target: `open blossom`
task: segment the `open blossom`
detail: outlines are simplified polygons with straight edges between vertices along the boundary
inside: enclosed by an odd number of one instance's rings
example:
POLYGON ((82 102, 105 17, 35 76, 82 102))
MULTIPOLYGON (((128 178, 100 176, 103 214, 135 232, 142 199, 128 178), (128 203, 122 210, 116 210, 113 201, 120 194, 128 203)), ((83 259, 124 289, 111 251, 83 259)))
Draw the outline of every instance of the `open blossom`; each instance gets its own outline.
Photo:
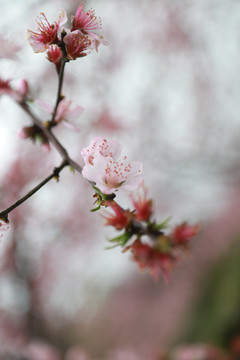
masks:
POLYGON ((102 43, 105 45, 108 45, 108 42, 103 39, 103 37, 97 34, 96 31, 102 28, 101 23, 101 19, 95 15, 95 10, 91 9, 86 12, 83 10, 85 3, 83 2, 78 8, 76 12, 75 16, 72 16, 72 22, 71 31, 77 30, 77 29, 81 30, 82 33, 90 37, 91 40, 96 51, 97 51, 99 44, 102 43))
POLYGON ((37 21, 38 27, 37 32, 36 32, 29 30, 27 32, 27 36, 28 40, 34 51, 35 52, 44 52, 49 46, 50 45, 55 43, 57 39, 58 30, 60 26, 66 23, 67 19, 66 12, 63 10, 58 14, 57 19, 54 23, 55 24, 50 24, 46 17, 44 13, 41 13, 41 16, 37 18, 36 23, 37 21))
POLYGON ((56 45, 60 48, 52 47, 51 48, 48 53, 48 59, 59 67, 59 63, 61 48, 65 46, 62 42, 64 40, 67 54, 67 60, 74 60, 77 58, 87 55, 91 49, 95 49, 97 52, 100 42, 107 46, 108 44, 101 36, 96 33, 97 30, 101 29, 101 22, 100 18, 95 16, 94 10, 92 9, 87 12, 83 11, 84 1, 77 9, 75 16, 72 16, 72 20, 71 29, 63 28, 63 26, 67 21, 67 17, 65 12, 63 9, 59 14, 56 21, 51 25, 43 12, 36 20, 38 26, 37 31, 28 30, 27 33, 28 40, 34 51, 35 52, 44 52, 52 45, 56 45))
POLYGON ((82 149, 81 153, 85 162, 82 173, 83 176, 90 181, 94 182, 103 194, 111 194, 116 191, 120 187, 126 190, 132 191, 138 189, 143 184, 143 180, 141 176, 142 170, 142 165, 140 161, 136 161, 128 162, 126 155, 122 159, 118 159, 121 151, 121 145, 116 141, 108 143, 106 139, 98 137, 91 141, 89 148, 82 149))
MULTIPOLYGON (((82 114, 83 110, 82 106, 76 105, 75 107, 71 108, 72 102, 71 100, 66 100, 66 98, 62 99, 58 105, 54 120, 57 123, 63 122, 66 126, 73 129, 74 130, 78 130, 78 128, 73 124, 70 121, 76 118, 82 114)), ((50 103, 46 101, 41 99, 38 99, 34 101, 38 104, 46 111, 51 115, 53 114, 54 108, 50 103)))
POLYGON ((89 164, 93 165, 93 162, 95 154, 100 153, 101 156, 107 157, 109 156, 116 160, 120 155, 121 154, 122 146, 115 140, 108 141, 102 137, 100 136, 99 136, 92 139, 88 148, 83 148, 81 152, 81 154, 84 160, 85 164, 89 164))
POLYGON ((67 56, 69 60, 74 60, 77 58, 82 57, 87 55, 89 48, 90 50, 91 41, 85 36, 83 34, 80 30, 76 30, 69 33, 64 37, 64 42, 66 46, 67 56))

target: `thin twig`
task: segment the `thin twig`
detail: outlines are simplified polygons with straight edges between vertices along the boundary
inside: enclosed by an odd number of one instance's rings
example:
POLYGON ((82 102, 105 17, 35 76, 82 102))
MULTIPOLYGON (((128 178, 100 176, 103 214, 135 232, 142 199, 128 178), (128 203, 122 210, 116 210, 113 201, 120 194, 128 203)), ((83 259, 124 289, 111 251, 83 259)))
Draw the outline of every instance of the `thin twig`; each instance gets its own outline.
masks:
POLYGON ((23 110, 28 113, 32 120, 35 125, 42 130, 42 131, 47 138, 53 145, 65 161, 67 161, 69 165, 71 165, 74 169, 80 173, 82 172, 82 167, 73 160, 69 155, 67 151, 55 136, 50 129, 41 122, 31 111, 28 104, 24 101, 24 102, 19 103, 23 110))
POLYGON ((59 174, 62 170, 62 169, 68 165, 68 161, 63 161, 59 167, 54 168, 53 172, 46 178, 31 190, 24 196, 18 200, 13 204, 6 209, 1 212, 0 213, 0 219, 4 220, 7 224, 8 222, 8 214, 12 211, 17 207, 27 200, 33 195, 47 183, 53 178, 56 178, 58 181, 59 174))
POLYGON ((58 106, 60 102, 63 98, 63 95, 61 94, 63 82, 64 70, 66 62, 66 57, 65 59, 64 51, 62 57, 61 61, 60 68, 58 76, 58 89, 57 94, 56 101, 54 109, 52 116, 51 123, 52 126, 54 123, 55 118, 58 106))

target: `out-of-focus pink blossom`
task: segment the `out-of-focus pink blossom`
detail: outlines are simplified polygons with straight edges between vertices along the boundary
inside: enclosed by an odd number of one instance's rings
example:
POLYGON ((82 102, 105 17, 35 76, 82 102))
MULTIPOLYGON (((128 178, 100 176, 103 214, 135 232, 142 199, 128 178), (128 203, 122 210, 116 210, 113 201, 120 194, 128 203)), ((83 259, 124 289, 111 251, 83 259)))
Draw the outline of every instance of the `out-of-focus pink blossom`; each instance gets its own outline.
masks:
POLYGON ((51 62, 53 62, 56 66, 58 70, 60 67, 61 60, 62 56, 62 53, 59 47, 60 46, 54 45, 50 45, 47 52, 47 59, 51 62))
MULTIPOLYGON (((56 113, 54 120, 57 123, 63 122, 66 126, 76 131, 80 130, 76 126, 70 122, 71 120, 75 119, 82 114, 83 110, 82 106, 76 105, 75 107, 71 108, 72 102, 71 100, 66 100, 66 98, 62 99, 58 105, 56 113)), ((53 114, 54 108, 50 103, 42 99, 37 99, 34 101, 38 104, 46 111, 51 115, 53 114)))
POLYGON ((217 348, 213 346, 202 344, 198 344, 200 345, 183 346, 179 348, 178 348, 174 351, 172 359, 175 360, 225 360, 229 360, 231 359, 222 352, 222 351, 217 348))
POLYGON ((5 94, 6 95, 12 96, 16 93, 15 92, 10 85, 10 80, 5 80, 1 78, 0 79, 0 96, 5 94))
POLYGON ((116 117, 112 115, 108 108, 106 106, 102 108, 99 115, 97 115, 97 118, 93 125, 94 127, 100 130, 104 130, 104 132, 114 132, 119 131, 124 129, 123 125, 121 122, 121 118, 120 120, 116 117))
POLYGON ((51 345, 49 344, 38 341, 32 341, 32 342, 28 344, 25 350, 26 355, 29 359, 40 360, 62 360, 62 356, 61 356, 59 351, 51 345))
POLYGON ((0 45, 1 43, 0 50, 0 58, 2 58, 15 59, 16 57, 17 52, 21 49, 21 46, 12 42, 1 34, 0 35, 0 45))
POLYGON ((24 79, 22 79, 18 81, 17 86, 17 90, 16 90, 19 96, 20 96, 23 100, 28 92, 28 82, 24 79))
POLYGON ((171 237, 176 244, 181 245, 187 245, 188 241, 192 238, 197 234, 199 230, 199 226, 197 225, 189 225, 186 223, 182 223, 184 224, 178 225, 174 228, 172 235, 171 233, 171 237))
POLYGON ((77 58, 86 56, 90 48, 91 42, 87 37, 83 35, 83 34, 80 30, 76 30, 74 31, 69 33, 64 37, 64 41, 66 45, 67 55, 69 60, 74 60, 77 58))
POLYGON ((76 12, 75 16, 72 16, 72 22, 71 31, 77 30, 77 29, 81 30, 82 33, 89 36, 92 41, 94 49, 97 51, 99 44, 101 43, 108 46, 108 42, 103 39, 103 37, 97 34, 96 31, 102 28, 101 23, 101 19, 95 15, 95 10, 91 9, 86 12, 83 10, 85 3, 86 2, 82 2, 82 3, 78 8, 76 12))
POLYGON ((174 264, 175 260, 170 254, 166 254, 160 251, 156 248, 152 247, 147 244, 143 244, 138 238, 133 244, 125 248, 124 251, 131 249, 133 255, 133 259, 138 263, 139 268, 143 270, 147 268, 149 269, 151 274, 155 280, 159 280, 158 279, 162 271, 165 281, 168 282, 169 280, 169 276, 174 264))
POLYGON ((1 78, 0 79, 0 96, 5 94, 11 97, 15 100, 19 102, 23 101, 28 91, 28 84, 26 80, 24 79, 19 80, 15 81, 9 80, 11 79, 5 80, 1 78), (11 84, 13 81, 14 85, 11 84))
POLYGON ((56 21, 51 25, 47 19, 44 13, 41 13, 41 16, 37 18, 36 23, 37 21, 38 27, 37 32, 36 32, 29 30, 27 32, 27 36, 28 40, 34 51, 35 52, 43 52, 50 46, 48 45, 54 44, 57 38, 58 30, 60 26, 66 23, 67 19, 66 13, 63 9, 58 15, 56 21))
POLYGON ((70 348, 67 352, 66 356, 66 360, 90 360, 90 356, 88 354, 85 350, 78 346, 77 346, 70 348))
POLYGON ((107 360, 141 360, 146 359, 138 354, 132 349, 128 348, 130 349, 123 349, 115 350, 111 351, 108 357, 107 356, 107 360))
POLYGON ((89 148, 82 149, 81 153, 84 159, 85 163, 82 174, 87 179, 95 183, 102 193, 111 194, 116 191, 120 187, 126 190, 132 191, 138 189, 143 184, 143 180, 141 176, 142 170, 142 165, 140 161, 133 161, 129 163, 126 156, 119 160, 117 160, 121 146, 118 142, 111 142, 110 148, 106 139, 100 138, 96 138, 91 141, 89 148))

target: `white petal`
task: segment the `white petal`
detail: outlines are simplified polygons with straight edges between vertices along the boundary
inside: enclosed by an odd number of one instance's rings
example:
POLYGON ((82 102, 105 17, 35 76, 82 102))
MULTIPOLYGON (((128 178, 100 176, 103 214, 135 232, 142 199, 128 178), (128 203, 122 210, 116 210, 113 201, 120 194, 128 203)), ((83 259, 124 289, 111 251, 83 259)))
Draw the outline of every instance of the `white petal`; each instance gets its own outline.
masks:
POLYGON ((128 191, 132 191, 136 190, 142 186, 144 181, 142 177, 143 176, 139 176, 128 179, 126 182, 124 182, 121 187, 121 188, 126 190, 128 191))
POLYGON ((41 99, 35 99, 35 103, 37 103, 39 105, 46 111, 50 114, 52 114, 54 108, 53 107, 48 101, 41 99))
POLYGON ((79 130, 81 129, 77 126, 66 120, 63 120, 63 124, 68 128, 77 132, 81 131, 79 130))
POLYGON ((57 14, 57 19, 56 21, 59 26, 60 26, 66 23, 67 21, 67 16, 65 10, 62 9, 58 15, 57 14))
POLYGON ((72 109, 68 109, 65 114, 67 120, 71 120, 76 118, 80 116, 83 113, 84 109, 82 106, 78 105, 76 106, 72 109))

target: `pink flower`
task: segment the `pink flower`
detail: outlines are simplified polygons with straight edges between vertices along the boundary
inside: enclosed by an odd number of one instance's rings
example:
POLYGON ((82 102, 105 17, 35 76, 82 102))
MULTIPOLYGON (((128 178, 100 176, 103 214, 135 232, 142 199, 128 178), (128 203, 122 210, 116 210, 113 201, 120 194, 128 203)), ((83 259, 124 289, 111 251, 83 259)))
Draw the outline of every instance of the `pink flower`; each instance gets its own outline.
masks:
POLYGON ((53 62, 56 66, 59 71, 62 55, 62 53, 59 47, 60 46, 54 45, 50 45, 47 52, 47 59, 51 62, 53 62))
POLYGON ((90 49, 91 41, 85 36, 83 34, 80 30, 76 30, 69 33, 64 37, 64 42, 66 45, 67 55, 69 60, 74 60, 77 58, 82 57, 87 55, 87 51, 90 49))
MULTIPOLYGON (((175 360, 197 360, 201 359, 206 360, 230 360, 230 357, 228 356, 223 352, 219 349, 211 345, 201 344, 197 344, 195 345, 190 345, 182 346, 178 348, 176 348, 172 355, 173 355, 172 359, 175 360)), ((231 359, 233 359, 232 356, 231 359)))
POLYGON ((130 196, 135 209, 134 216, 138 221, 148 221, 151 216, 152 212, 152 200, 147 198, 147 191, 145 187, 143 190, 143 194, 142 197, 139 193, 138 198, 139 199, 134 198, 131 194, 130 196))
POLYGON ((118 230, 121 230, 128 227, 132 219, 132 214, 129 210, 125 210, 118 205, 115 201, 108 201, 103 205, 111 207, 114 212, 114 214, 110 213, 106 211, 104 216, 105 220, 106 220, 105 225, 109 225, 115 227, 117 231, 118 230))
POLYGON ((199 231, 199 226, 197 225, 189 225, 186 223, 184 223, 175 227, 172 234, 171 233, 171 238, 172 238, 175 244, 180 245, 184 245, 184 246, 188 244, 189 240, 195 236, 196 236, 199 231))
POLYGON ((76 12, 75 16, 72 16, 72 22, 71 31, 77 30, 77 29, 81 30, 82 33, 89 36, 92 41, 93 46, 97 52, 99 44, 102 43, 105 45, 108 45, 108 42, 103 39, 103 37, 97 34, 96 31, 102 28, 101 23, 101 19, 95 15, 95 10, 91 9, 86 12, 82 11, 85 4, 85 2, 83 2, 78 8, 76 12))
POLYGON ((143 184, 143 180, 141 176, 142 170, 142 165, 140 161, 127 162, 127 158, 125 155, 122 159, 118 160, 121 150, 121 145, 116 141, 109 142, 99 136, 91 141, 90 146, 87 148, 82 149, 81 153, 84 159, 85 163, 82 174, 87 179, 95 183, 102 193, 107 194, 111 194, 120 187, 126 190, 132 191, 138 189, 143 184))
POLYGON ((85 164, 89 164, 93 165, 94 155, 97 153, 105 157, 109 156, 115 159, 116 159, 120 156, 122 148, 122 146, 115 140, 109 142, 105 139, 99 136, 92 139, 88 148, 83 148, 81 152, 81 154, 84 160, 85 164))
POLYGON ((14 86, 10 85, 10 82, 12 82, 12 80, 8 79, 9 80, 5 80, 1 78, 0 79, 0 96, 5 94, 11 97, 15 100, 19 102, 23 101, 27 94, 28 90, 28 84, 26 80, 24 79, 16 80, 18 81, 13 81, 13 83, 15 83, 14 86))
MULTIPOLYGON (((71 106, 72 102, 73 101, 67 100, 64 98, 58 105, 55 117, 54 119, 55 123, 65 122, 64 123, 65 125, 70 128, 77 131, 79 130, 76 126, 70 123, 69 120, 72 120, 76 118, 82 114, 83 110, 82 106, 77 105, 73 108, 71 110, 71 106)), ((54 108, 51 104, 46 101, 41 99, 38 99, 34 101, 38 104, 51 115, 53 114, 54 108)))
POLYGON ((57 20, 51 25, 48 21, 44 13, 41 13, 41 16, 37 18, 36 23, 37 21, 38 27, 38 32, 36 32, 29 30, 27 32, 27 36, 28 40, 34 51, 35 52, 43 52, 50 46, 48 45, 54 44, 57 40, 57 35, 59 27, 65 23, 66 23, 67 19, 67 18, 66 14, 64 10, 62 10, 57 17, 57 20))
POLYGON ((27 94, 28 92, 28 82, 24 79, 20 79, 17 83, 17 89, 16 91, 18 95, 20 100, 23 100, 27 94))
POLYGON ((175 261, 174 257, 171 256, 171 254, 166 254, 152 247, 147 244, 143 244, 138 238, 133 244, 125 248, 124 251, 128 250, 130 249, 133 255, 133 259, 137 262, 140 269, 149 269, 151 274, 155 280, 158 280, 160 274, 162 271, 165 281, 168 282, 170 273, 174 265, 175 261))
POLYGON ((15 92, 11 86, 10 85, 10 80, 5 80, 0 78, 0 96, 5 94, 6 95, 12 96, 16 93, 15 92))
POLYGON ((78 29, 85 33, 90 33, 90 35, 93 30, 101 29, 102 28, 101 24, 101 20, 100 18, 95 16, 95 12, 92 8, 86 12, 83 11, 84 6, 86 2, 82 2, 82 3, 78 8, 76 12, 75 16, 72 16, 72 24, 71 31, 78 29))
POLYGON ((3 58, 16 59, 16 55, 17 53, 21 48, 21 46, 14 43, 8 39, 6 38, 1 34, 0 35, 0 45, 1 43, 0 52, 0 58, 3 58))

